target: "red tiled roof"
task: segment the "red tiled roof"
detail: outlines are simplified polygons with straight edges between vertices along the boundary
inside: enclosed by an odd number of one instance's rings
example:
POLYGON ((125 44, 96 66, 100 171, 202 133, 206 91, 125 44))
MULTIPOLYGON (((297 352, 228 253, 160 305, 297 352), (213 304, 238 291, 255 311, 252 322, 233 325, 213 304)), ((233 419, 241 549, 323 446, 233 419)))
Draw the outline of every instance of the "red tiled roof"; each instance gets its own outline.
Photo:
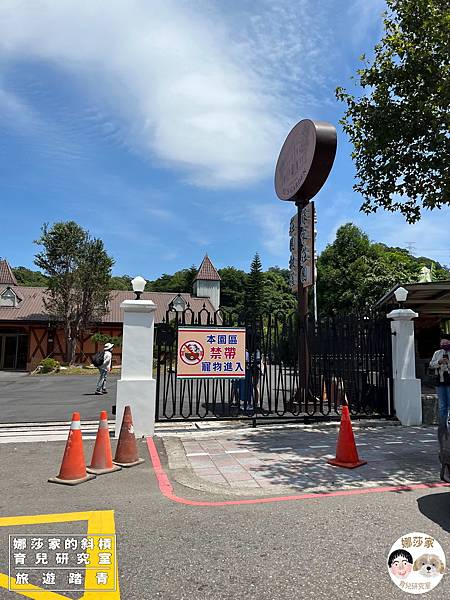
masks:
MULTIPOLYGON (((16 321, 48 322, 51 318, 45 309, 44 300, 46 289, 41 287, 10 286, 21 300, 16 307, 10 307, 0 306, 0 324, 9 321, 16 321)), ((135 299, 134 292, 113 290, 110 297, 110 312, 100 320, 105 323, 121 323, 123 319, 123 311, 120 307, 121 302, 126 299, 135 299)), ((156 305, 155 323, 159 323, 165 319, 169 304, 177 295, 176 293, 156 292, 143 292, 142 299, 151 299, 156 305)), ((212 316, 214 309, 208 298, 196 298, 184 292, 179 295, 188 303, 195 314, 202 310, 204 306, 212 316)), ((3 290, 4 286, 0 284, 0 294, 3 290)))
POLYGON ((207 255, 205 255, 198 272, 194 280, 194 281, 199 280, 212 280, 219 281, 221 280, 220 276, 207 255))
POLYGON ((17 286, 18 283, 10 267, 9 263, 5 260, 0 260, 0 285, 4 284, 10 286, 17 286))

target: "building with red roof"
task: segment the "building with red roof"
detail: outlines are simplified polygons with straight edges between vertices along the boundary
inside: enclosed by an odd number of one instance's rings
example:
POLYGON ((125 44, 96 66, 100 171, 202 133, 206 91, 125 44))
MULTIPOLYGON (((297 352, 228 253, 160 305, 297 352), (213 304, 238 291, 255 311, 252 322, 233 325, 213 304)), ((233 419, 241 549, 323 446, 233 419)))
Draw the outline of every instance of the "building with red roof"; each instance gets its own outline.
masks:
MULTIPOLYGON (((43 358, 52 357, 64 363, 66 352, 64 333, 58 319, 47 311, 45 306, 46 288, 21 286, 17 281, 7 260, 0 258, 0 370, 33 370, 43 358)), ((219 308, 220 292, 220 277, 209 258, 205 256, 195 279, 193 293, 143 292, 142 298, 151 300, 156 304, 155 323, 162 323, 176 311, 181 311, 190 308, 195 315, 204 310, 211 315, 219 308)), ((114 337, 122 335, 123 311, 119 305, 126 299, 135 299, 134 292, 114 290, 110 293, 108 312, 99 322, 93 323, 82 339, 77 341, 76 363, 90 363, 91 356, 103 346, 91 340, 93 333, 101 333, 114 337)), ((114 347, 114 363, 120 363, 121 347, 114 347)))

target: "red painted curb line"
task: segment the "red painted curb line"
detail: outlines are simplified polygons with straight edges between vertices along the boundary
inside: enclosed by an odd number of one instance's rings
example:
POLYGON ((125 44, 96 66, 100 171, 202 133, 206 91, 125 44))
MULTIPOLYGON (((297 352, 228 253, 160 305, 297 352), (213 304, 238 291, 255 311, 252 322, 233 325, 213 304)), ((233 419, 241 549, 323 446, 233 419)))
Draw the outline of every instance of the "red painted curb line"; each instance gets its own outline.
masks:
POLYGON ((172 501, 191 506, 219 506, 253 504, 279 502, 297 500, 314 499, 327 497, 346 496, 364 494, 387 492, 408 491, 419 489, 426 489, 444 487, 449 487, 450 484, 444 483, 416 484, 412 485, 394 486, 348 490, 344 490, 332 492, 308 493, 297 495, 273 497, 256 499, 250 499, 223 501, 195 501, 180 497, 175 494, 168 477, 161 464, 157 449, 152 438, 147 438, 147 444, 154 471, 156 476, 161 493, 172 501))

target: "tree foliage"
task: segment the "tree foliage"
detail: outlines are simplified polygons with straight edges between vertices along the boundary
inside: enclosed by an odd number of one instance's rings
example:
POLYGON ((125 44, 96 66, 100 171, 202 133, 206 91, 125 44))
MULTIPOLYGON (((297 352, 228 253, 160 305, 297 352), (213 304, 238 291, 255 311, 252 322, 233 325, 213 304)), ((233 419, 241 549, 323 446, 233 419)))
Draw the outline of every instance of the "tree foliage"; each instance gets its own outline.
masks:
POLYGON ((148 282, 146 286, 146 291, 170 292, 183 293, 192 293, 193 283, 198 271, 197 266, 193 265, 189 268, 183 269, 176 272, 173 275, 165 274, 153 281, 148 282))
POLYGON ((296 299, 290 288, 289 279, 289 270, 276 267, 270 267, 267 272, 264 273, 265 283, 266 310, 271 313, 279 311, 288 312, 296 307, 296 299))
POLYGON ((113 259, 107 254, 101 240, 90 237, 89 233, 73 221, 56 223, 50 228, 47 223, 42 227, 41 236, 35 243, 44 247, 36 256, 35 263, 44 273, 47 278, 48 293, 45 301, 46 309, 63 323, 67 346, 67 361, 72 364, 75 356, 76 342, 85 328, 91 323, 101 318, 108 310, 109 288, 113 259))
POLYGON ((250 321, 257 319, 267 310, 267 298, 264 274, 262 270, 262 264, 258 253, 256 253, 252 261, 249 274, 246 283, 244 299, 244 313, 246 318, 250 321))
MULTIPOLYGON (((338 228, 335 241, 326 247, 319 257, 317 263, 318 278, 317 284, 318 309, 320 314, 328 315, 362 310, 373 306, 386 292, 397 284, 405 284, 418 281, 421 267, 431 267, 433 262, 429 259, 412 257, 407 249, 389 247, 380 243, 372 243, 363 231, 350 222, 338 228)), ((448 279, 450 275, 448 271, 436 263, 433 270, 435 279, 448 279)))
POLYGON ((356 165, 357 179, 354 189, 363 195, 365 201, 360 209, 367 213, 374 212, 380 207, 392 211, 400 211, 411 224, 420 219, 421 210, 437 208, 450 203, 450 114, 448 109, 450 102, 450 0, 386 0, 389 9, 384 18, 384 37, 375 47, 374 58, 370 63, 363 54, 364 66, 357 71, 360 85, 366 93, 357 98, 340 87, 336 91, 337 98, 347 103, 346 113, 341 122, 354 147, 352 155, 356 165))
POLYGON ((132 291, 132 285, 131 283, 132 277, 128 275, 121 276, 112 276, 110 279, 109 290, 113 290, 132 291))
POLYGON ((239 314, 243 313, 245 290, 248 275, 243 271, 230 266, 217 270, 221 278, 221 287, 220 291, 221 305, 224 308, 230 309, 239 314))
POLYGON ((12 268, 13 273, 19 285, 23 286, 32 287, 47 287, 47 279, 42 273, 38 271, 34 271, 22 266, 12 268))

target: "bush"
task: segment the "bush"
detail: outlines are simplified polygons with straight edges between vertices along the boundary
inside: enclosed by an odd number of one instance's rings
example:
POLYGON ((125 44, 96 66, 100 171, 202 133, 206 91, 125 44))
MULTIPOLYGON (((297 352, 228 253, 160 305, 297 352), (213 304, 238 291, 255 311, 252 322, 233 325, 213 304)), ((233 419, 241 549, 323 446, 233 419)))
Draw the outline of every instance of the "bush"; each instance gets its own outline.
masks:
POLYGON ((122 346, 122 336, 112 336, 105 334, 99 333, 99 332, 92 335, 91 338, 92 341, 98 343, 111 343, 115 345, 116 346, 122 346))
POLYGON ((40 362, 41 370, 42 373, 47 373, 59 370, 60 365, 59 361, 56 360, 52 358, 45 358, 40 362))

